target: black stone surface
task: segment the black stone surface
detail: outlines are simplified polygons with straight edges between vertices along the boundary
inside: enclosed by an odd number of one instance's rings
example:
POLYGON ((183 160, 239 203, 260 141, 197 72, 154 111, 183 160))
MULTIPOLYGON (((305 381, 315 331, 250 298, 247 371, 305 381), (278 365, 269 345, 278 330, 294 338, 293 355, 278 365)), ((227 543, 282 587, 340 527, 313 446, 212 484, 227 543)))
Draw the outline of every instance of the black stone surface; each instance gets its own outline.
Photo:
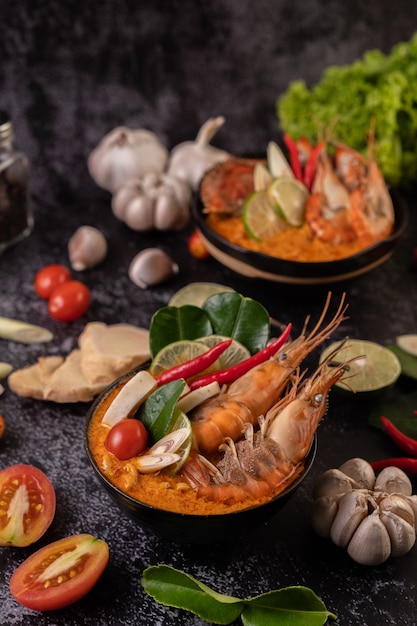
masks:
MULTIPOLYGON (((300 328, 306 314, 319 315, 328 287, 298 288, 243 279, 211 259, 203 262, 189 257, 185 244, 192 225, 181 233, 136 234, 112 217, 109 194, 97 188, 87 173, 86 157, 105 133, 120 124, 151 128, 169 147, 194 136, 207 117, 224 114, 227 121, 214 143, 236 154, 263 153, 266 143, 279 135, 274 110, 276 98, 293 78, 315 81, 329 63, 350 62, 369 47, 388 48, 413 34, 416 11, 405 2, 301 2, 150 2, 108 1, 84 3, 18 0, 13 3, 2 2, 0 28, 0 107, 11 110, 19 143, 32 161, 32 183, 36 224, 32 236, 0 257, 0 315, 30 321, 50 328, 55 335, 51 344, 28 346, 0 340, 0 358, 18 368, 35 361, 41 355, 69 353, 87 321, 130 322, 147 327, 153 314, 180 287, 192 281, 207 280, 223 283, 261 301, 275 318, 300 328), (36 270, 50 262, 68 263, 67 241, 80 224, 95 224, 107 236, 111 250, 104 264, 77 276, 90 286, 94 300, 86 316, 66 325, 50 319, 45 303, 36 297, 32 283, 36 270), (142 248, 159 245, 179 263, 180 273, 173 281, 143 292, 126 275, 131 258, 142 248)), ((307 585, 317 593, 344 626, 396 624, 414 626, 416 611, 416 547, 402 559, 393 559, 376 568, 364 568, 352 562, 345 552, 314 535, 309 520, 313 481, 323 471, 357 455, 371 460, 398 453, 383 434, 366 425, 373 404, 332 395, 329 413, 319 429, 318 455, 313 471, 286 508, 271 523, 235 545, 198 547, 177 544, 146 534, 116 508, 98 484, 83 449, 83 434, 88 404, 56 405, 19 398, 6 387, 0 406, 6 421, 6 434, 0 442, 0 468, 16 463, 31 463, 43 469, 53 481, 57 496, 57 513, 52 525, 37 545, 24 549, 3 548, 0 553, 0 623, 4 626, 72 626, 195 625, 204 623, 193 615, 158 605, 143 592, 140 583, 143 568, 163 562, 183 569, 219 591, 244 598, 289 585, 307 585), (111 557, 108 569, 91 593, 71 608, 41 615, 20 606, 9 595, 8 583, 13 570, 37 548, 66 535, 87 531, 109 542, 111 557)), ((415 195, 406 194, 411 216, 407 233, 392 257, 384 265, 350 283, 330 286, 336 297, 347 291, 350 318, 336 333, 391 344, 398 334, 417 331, 417 272, 411 256, 417 240, 415 195)))

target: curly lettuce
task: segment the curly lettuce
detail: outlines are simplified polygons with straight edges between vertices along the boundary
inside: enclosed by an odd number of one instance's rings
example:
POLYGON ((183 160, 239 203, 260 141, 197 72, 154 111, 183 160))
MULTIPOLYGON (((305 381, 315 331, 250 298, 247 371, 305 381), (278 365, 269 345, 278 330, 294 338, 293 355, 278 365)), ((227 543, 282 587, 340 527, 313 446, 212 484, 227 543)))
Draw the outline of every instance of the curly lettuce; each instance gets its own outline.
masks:
POLYGON ((301 80, 292 82, 285 93, 277 99, 276 110, 282 131, 288 133, 295 139, 305 136, 314 141, 327 128, 333 127, 333 136, 366 155, 368 133, 374 118, 378 162, 386 180, 393 185, 407 187, 417 182, 417 32, 409 42, 403 42, 394 46, 387 56, 377 49, 366 52, 362 58, 349 65, 327 67, 319 82, 310 88, 301 80))

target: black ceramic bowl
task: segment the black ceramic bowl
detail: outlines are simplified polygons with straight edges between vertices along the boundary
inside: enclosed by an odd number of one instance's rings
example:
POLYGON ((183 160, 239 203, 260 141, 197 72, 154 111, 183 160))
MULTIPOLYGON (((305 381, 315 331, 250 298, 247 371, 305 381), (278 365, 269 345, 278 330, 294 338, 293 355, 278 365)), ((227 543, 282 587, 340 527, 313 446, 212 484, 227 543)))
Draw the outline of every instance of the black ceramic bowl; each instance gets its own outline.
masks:
POLYGON ((310 450, 305 461, 305 466, 302 473, 290 486, 277 496, 265 504, 229 514, 207 515, 198 515, 182 514, 168 511, 145 504, 131 497, 112 484, 110 480, 100 471, 90 449, 88 434, 91 420, 95 412, 107 396, 122 382, 129 378, 141 368, 137 368, 114 382, 95 400, 88 414, 85 435, 85 447, 90 462, 101 484, 121 510, 131 517, 140 527, 149 532, 176 541, 195 544, 224 542, 253 532, 255 528, 264 524, 277 514, 293 495, 312 467, 315 458, 317 446, 317 437, 315 436, 310 450))
POLYGON ((395 190, 391 191, 395 214, 395 221, 393 233, 388 237, 381 241, 356 254, 346 258, 327 262, 301 262, 284 260, 251 250, 247 250, 229 242, 216 233, 207 225, 202 203, 198 198, 192 207, 193 215, 197 228, 207 248, 212 256, 223 265, 244 276, 291 284, 323 284, 348 280, 370 271, 386 261, 391 255, 404 232, 408 222, 408 212, 406 204, 402 198, 395 190))

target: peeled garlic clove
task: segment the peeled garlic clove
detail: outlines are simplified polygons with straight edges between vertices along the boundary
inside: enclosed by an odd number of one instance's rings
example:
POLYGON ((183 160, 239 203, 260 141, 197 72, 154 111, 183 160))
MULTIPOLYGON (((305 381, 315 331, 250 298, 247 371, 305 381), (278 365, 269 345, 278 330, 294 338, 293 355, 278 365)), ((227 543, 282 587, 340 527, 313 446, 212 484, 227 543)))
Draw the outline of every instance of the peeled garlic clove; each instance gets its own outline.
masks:
POLYGON ((339 467, 339 470, 354 480, 356 484, 355 487, 360 488, 373 489, 376 477, 372 466, 364 459, 356 457, 348 460, 339 467))
POLYGON ((144 289, 150 286, 158 284, 167 280, 179 272, 179 267, 164 251, 158 248, 147 248, 135 256, 130 265, 128 273, 130 278, 135 284, 144 289))
POLYGON ((344 495, 340 500, 338 510, 330 530, 330 537, 335 544, 341 547, 346 547, 359 525, 368 515, 368 499, 364 493, 356 490, 344 495))
POLYGON ((107 255, 108 249, 107 241, 103 234, 97 229, 91 226, 81 226, 71 237, 68 243, 68 250, 70 262, 73 269, 77 271, 93 268, 104 260, 107 255))
POLYGON ((407 553, 414 546, 416 535, 414 526, 403 518, 392 511, 385 511, 380 513, 380 518, 387 530, 390 537, 391 545, 391 556, 401 556, 407 553))
POLYGON ((316 499, 313 504, 311 519, 313 528, 318 535, 326 538, 330 537, 330 530, 336 516, 338 509, 338 502, 340 499, 340 495, 334 495, 332 496, 322 496, 316 499))
POLYGON ((330 496, 331 495, 343 494, 349 491, 352 491, 352 479, 351 479, 338 469, 329 469, 322 474, 318 479, 315 485, 313 495, 315 499, 321 496, 326 495, 330 496))
POLYGON ((381 564, 388 559, 391 553, 391 542, 389 534, 385 526, 382 522, 377 512, 367 517, 361 522, 349 543, 347 550, 350 557, 358 563, 364 565, 373 566, 381 564))
POLYGON ((404 471, 396 467, 388 467, 383 469, 377 477, 375 483, 374 490, 390 493, 400 493, 409 496, 412 494, 412 485, 410 479, 404 471))

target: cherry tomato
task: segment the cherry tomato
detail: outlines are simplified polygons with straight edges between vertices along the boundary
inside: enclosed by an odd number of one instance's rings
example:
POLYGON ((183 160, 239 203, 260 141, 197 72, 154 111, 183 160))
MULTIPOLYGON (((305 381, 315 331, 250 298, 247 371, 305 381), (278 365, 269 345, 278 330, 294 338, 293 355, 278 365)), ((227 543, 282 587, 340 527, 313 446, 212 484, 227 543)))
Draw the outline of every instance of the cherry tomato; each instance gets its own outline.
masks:
POLYGON ((31 465, 19 464, 6 468, 0 472, 0 546, 10 546, 25 547, 37 541, 46 531, 54 518, 56 501, 54 488, 46 475, 39 469, 31 465))
POLYGON ((14 572, 10 581, 10 590, 12 595, 20 604, 34 610, 45 611, 58 609, 69 605, 78 600, 88 593, 96 583, 106 568, 109 558, 109 551, 108 546, 103 540, 97 539, 89 534, 81 534, 64 538, 45 546, 26 559, 14 572))
POLYGON ((196 258, 200 259, 204 259, 209 258, 210 254, 205 245, 198 231, 194 231, 190 236, 188 240, 188 249, 191 255, 196 258))
POLYGON ((51 316, 60 321, 72 321, 82 316, 87 310, 91 301, 91 293, 87 286, 79 281, 72 280, 63 283, 54 290, 49 298, 48 309, 51 316))
POLYGON ((0 440, 3 436, 5 431, 5 422, 4 418, 2 414, 0 414, 0 440))
POLYGON ((126 460, 141 453, 146 449, 148 442, 148 433, 142 422, 134 418, 126 418, 114 425, 108 434, 105 442, 105 446, 107 450, 121 460, 126 460))
POLYGON ((39 270, 35 276, 34 285, 35 290, 38 296, 44 299, 48 300, 55 288, 72 278, 70 270, 64 266, 59 264, 50 264, 39 270))

